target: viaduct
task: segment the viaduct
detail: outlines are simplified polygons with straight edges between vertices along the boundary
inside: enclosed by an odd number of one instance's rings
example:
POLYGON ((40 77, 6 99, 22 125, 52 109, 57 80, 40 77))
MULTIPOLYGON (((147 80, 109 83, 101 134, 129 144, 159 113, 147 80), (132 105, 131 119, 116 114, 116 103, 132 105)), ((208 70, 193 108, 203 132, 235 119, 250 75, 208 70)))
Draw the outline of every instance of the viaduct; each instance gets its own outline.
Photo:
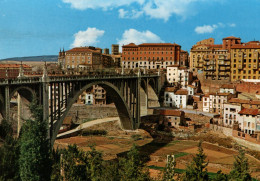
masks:
POLYGON ((15 95, 17 95, 18 101, 18 131, 21 126, 21 119, 28 119, 30 115, 29 110, 24 108, 36 97, 39 105, 42 105, 43 109, 43 119, 49 122, 49 133, 51 144, 53 145, 62 123, 71 107, 82 93, 94 85, 98 85, 104 88, 113 101, 117 109, 121 123, 123 129, 130 130, 136 129, 139 127, 141 114, 141 106, 147 108, 148 104, 148 96, 152 89, 157 96, 159 95, 161 87, 161 79, 159 74, 141 74, 140 72, 137 74, 94 75, 47 76, 46 69, 41 77, 25 77, 21 75, 14 79, 4 79, 0 80, 0 112, 3 118, 9 121, 10 119, 10 104, 11 98, 15 95), (142 100, 145 96, 146 100, 142 100))

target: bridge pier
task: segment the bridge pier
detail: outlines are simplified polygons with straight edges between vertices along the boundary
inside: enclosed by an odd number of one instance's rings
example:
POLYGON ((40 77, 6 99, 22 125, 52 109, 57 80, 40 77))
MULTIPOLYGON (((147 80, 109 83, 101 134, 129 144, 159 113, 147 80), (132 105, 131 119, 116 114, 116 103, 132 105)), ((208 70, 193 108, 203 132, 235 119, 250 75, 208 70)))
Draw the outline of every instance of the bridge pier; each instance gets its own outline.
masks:
POLYGON ((10 119, 10 91, 9 93, 10 90, 8 85, 6 85, 5 88, 5 117, 6 121, 8 121, 9 123, 10 119))

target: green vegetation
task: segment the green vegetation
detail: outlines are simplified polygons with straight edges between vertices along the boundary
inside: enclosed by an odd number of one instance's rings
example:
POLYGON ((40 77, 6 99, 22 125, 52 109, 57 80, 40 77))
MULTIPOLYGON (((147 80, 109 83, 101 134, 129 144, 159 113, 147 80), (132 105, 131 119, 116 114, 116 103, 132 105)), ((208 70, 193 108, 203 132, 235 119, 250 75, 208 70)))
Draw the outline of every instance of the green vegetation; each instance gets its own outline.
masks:
POLYGON ((137 134, 133 134, 135 135, 131 135, 131 138, 135 141, 143 139, 141 135, 137 134))
POLYGON ((175 154, 175 158, 178 158, 184 156, 189 155, 189 153, 182 152, 178 152, 180 153, 175 154))
POLYGON ((43 181, 50 180, 51 167, 50 152, 50 144, 47 138, 47 122, 43 118, 43 114, 42 107, 38 105, 36 101, 33 101, 30 106, 31 113, 34 119, 30 119, 25 122, 23 126, 21 131, 20 146, 19 167, 21 180, 26 181, 30 180, 34 180, 43 181))

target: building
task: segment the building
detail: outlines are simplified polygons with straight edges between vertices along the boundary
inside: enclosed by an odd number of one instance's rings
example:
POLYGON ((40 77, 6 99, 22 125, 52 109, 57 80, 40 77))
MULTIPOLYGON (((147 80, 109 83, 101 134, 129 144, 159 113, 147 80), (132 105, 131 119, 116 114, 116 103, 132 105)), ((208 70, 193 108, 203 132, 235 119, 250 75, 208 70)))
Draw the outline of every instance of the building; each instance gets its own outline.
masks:
POLYGON ((229 103, 232 103, 242 105, 240 106, 244 108, 255 109, 259 109, 260 111, 260 100, 248 100, 236 98, 231 98, 229 101, 229 103))
POLYGON ((251 41, 247 43, 237 44, 232 46, 231 49, 231 81, 241 80, 254 79, 260 79, 260 72, 259 74, 260 68, 260 42, 258 41, 251 41))
POLYGON ((85 95, 85 104, 88 105, 93 105, 94 101, 94 97, 93 93, 89 92, 88 91, 85 95))
POLYGON ((217 113, 218 114, 223 115, 224 104, 228 102, 228 100, 235 96, 229 93, 210 93, 205 95, 202 100, 203 100, 203 112, 217 113))
POLYGON ((90 46, 88 47, 76 47, 71 49, 67 51, 61 51, 60 50, 58 59, 60 67, 64 69, 79 70, 96 69, 109 68, 113 66, 114 62, 112 58, 109 54, 109 50, 105 49, 107 54, 102 54, 102 49, 90 46))
POLYGON ((220 93, 227 93, 236 94, 236 90, 235 85, 231 84, 223 84, 220 88, 220 93))
MULTIPOLYGON (((166 69, 167 66, 172 65, 180 65, 181 55, 181 46, 177 44, 167 43, 145 43, 137 45, 133 43, 130 43, 130 44, 122 46, 122 66, 127 69, 141 68, 148 69, 166 69)), ((186 54, 187 53, 183 52, 183 65, 186 60, 185 59, 186 54)))
MULTIPOLYGON (((223 116, 223 124, 224 126, 233 128, 234 123, 237 123, 237 125, 239 121, 238 120, 239 114, 238 114, 241 110, 242 107, 241 104, 233 103, 226 103, 225 105, 224 103, 223 116)), ((239 127, 241 126, 240 124, 239 127)))
POLYGON ((0 78, 14 78, 18 77, 21 67, 22 65, 23 73, 26 77, 26 74, 31 74, 32 70, 32 67, 28 65, 24 64, 0 64, 0 78))
POLYGON ((222 39, 222 44, 214 44, 214 39, 212 38, 207 39, 197 42, 196 45, 192 46, 190 53, 190 69, 195 72, 203 72, 204 77, 205 79, 218 80, 230 80, 230 65, 231 67, 230 53, 231 47, 234 45, 241 44, 241 40, 242 39, 231 36, 232 37, 227 37, 222 39))
POLYGON ((169 110, 161 110, 160 113, 161 117, 162 115, 162 119, 164 123, 171 127, 178 128, 180 127, 178 126, 182 126, 186 125, 185 120, 185 115, 184 111, 177 110, 173 110, 167 109, 169 110))
POLYGON ((181 67, 177 65, 170 65, 172 66, 167 66, 167 73, 166 75, 168 83, 170 83, 172 85, 178 85, 178 84, 182 87, 187 88, 187 86, 191 83, 192 79, 192 74, 187 67, 181 67))
POLYGON ((94 85, 93 88, 93 95, 94 93, 93 98, 93 104, 96 105, 105 105, 106 103, 106 93, 105 89, 104 89, 101 87, 97 85, 94 85))
POLYGON ((244 133, 252 135, 253 134, 260 131, 260 113, 258 109, 252 109, 244 108, 238 113, 239 115, 238 121, 241 126, 240 128, 244 133))
POLYGON ((172 87, 168 87, 165 89, 164 100, 164 104, 167 106, 177 108, 185 108, 187 107, 188 97, 188 91, 186 89, 182 89, 176 90, 176 88, 172 87))

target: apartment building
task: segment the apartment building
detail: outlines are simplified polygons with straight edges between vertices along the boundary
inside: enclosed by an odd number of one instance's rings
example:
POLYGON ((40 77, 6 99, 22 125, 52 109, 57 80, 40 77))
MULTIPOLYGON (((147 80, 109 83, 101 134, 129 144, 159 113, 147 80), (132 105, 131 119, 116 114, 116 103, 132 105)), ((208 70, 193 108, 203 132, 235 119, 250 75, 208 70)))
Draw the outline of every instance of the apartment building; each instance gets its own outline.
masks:
POLYGON ((23 72, 26 76, 26 74, 30 74, 32 71, 32 67, 28 65, 24 64, 20 65, 22 64, 0 64, 0 78, 14 78, 18 77, 20 70, 20 69, 22 65, 23 72))
POLYGON ((259 74, 260 68, 260 42, 258 41, 249 41, 251 42, 234 45, 231 48, 231 81, 241 80, 254 79, 260 79, 260 72, 259 74))
POLYGON ((242 39, 231 36, 232 37, 227 37, 222 39, 222 44, 214 44, 214 39, 212 38, 207 39, 197 42, 196 45, 192 46, 190 53, 190 69, 195 72, 203 72, 204 77, 205 79, 218 80, 229 80, 230 78, 230 50, 233 45, 240 44, 242 39))
POLYGON ((167 66, 167 73, 166 75, 168 83, 170 83, 172 85, 180 85, 182 87, 188 88, 186 87, 191 83, 192 79, 192 74, 187 67, 181 67, 177 65, 173 65, 171 66, 167 66))
POLYGON ((145 43, 137 45, 133 43, 130 43, 130 44, 122 46, 122 66, 127 69, 141 68, 146 69, 166 69, 167 66, 172 65, 186 65, 188 61, 188 59, 187 52, 181 52, 181 46, 177 44, 167 43, 145 43))
POLYGON ((203 98, 203 112, 217 113, 218 114, 223 115, 224 104, 228 102, 228 100, 232 98, 233 96, 232 94, 228 93, 209 93, 211 94, 206 94, 203 98))
POLYGON ((241 126, 240 128, 244 133, 252 135, 253 134, 260 131, 260 113, 258 109, 252 109, 244 108, 238 113, 239 115, 238 119, 239 123, 241 126))

